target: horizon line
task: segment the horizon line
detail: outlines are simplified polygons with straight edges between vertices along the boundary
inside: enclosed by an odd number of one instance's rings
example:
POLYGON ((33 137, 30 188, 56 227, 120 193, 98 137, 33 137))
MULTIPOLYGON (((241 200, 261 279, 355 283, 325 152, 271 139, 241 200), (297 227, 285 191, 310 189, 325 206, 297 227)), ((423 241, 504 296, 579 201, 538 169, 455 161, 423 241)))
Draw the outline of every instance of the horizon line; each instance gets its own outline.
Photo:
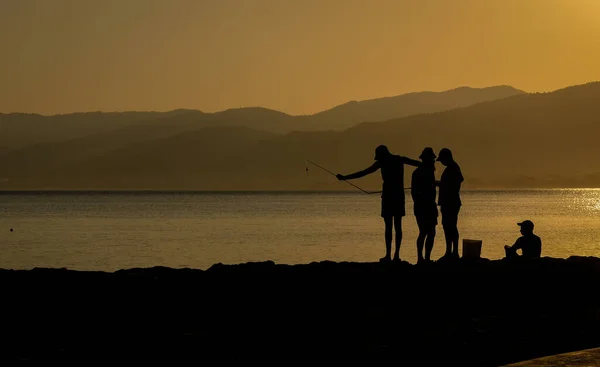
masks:
POLYGON ((513 86, 509 84, 499 84, 482 87, 474 87, 467 85, 461 85, 453 88, 441 90, 422 90, 378 97, 360 100, 353 99, 313 113, 293 114, 276 109, 259 105, 234 107, 219 110, 207 111, 196 108, 179 107, 167 110, 96 110, 78 111, 49 114, 34 112, 21 112, 17 111, 9 112, 0 112, 0 115, 34 115, 44 117, 50 117, 71 115, 80 114, 95 114, 142 113, 167 113, 181 111, 198 112, 206 114, 215 114, 233 110, 248 109, 263 109, 281 113, 292 117, 313 116, 353 102, 365 102, 389 98, 399 97, 413 94, 428 93, 442 93, 449 92, 461 89, 474 89, 479 90, 502 87, 509 88, 528 94, 552 92, 571 87, 594 83, 594 80, 586 83, 571 85, 570 86, 543 92, 529 92, 513 86))
MULTIPOLYGON (((354 190, 310 190, 306 189, 302 190, 284 189, 286 190, 262 189, 247 189, 243 190, 239 189, 234 190, 226 189, 126 189, 20 189, 0 190, 0 195, 13 194, 46 194, 58 193, 62 194, 77 193, 106 193, 110 194, 125 193, 151 193, 155 194, 168 193, 175 193, 230 194, 239 193, 243 194, 248 193, 270 193, 275 194, 280 193, 284 194, 288 193, 297 194, 307 193, 326 194, 345 194, 350 193, 364 196, 368 194, 354 190)), ((600 190, 600 187, 501 187, 483 187, 479 188, 469 188, 461 189, 461 192, 494 191, 545 191, 568 190, 600 190)), ((408 187, 403 190, 408 191, 412 189, 408 187)))
POLYGON ((530 95, 544 93, 552 93, 567 89, 574 87, 578 87, 596 83, 600 83, 600 80, 591 80, 584 83, 568 85, 560 88, 537 91, 526 91, 508 84, 498 84, 482 87, 474 87, 467 85, 463 85, 448 89, 442 90, 423 90, 404 93, 360 100, 350 100, 313 113, 293 114, 280 110, 262 105, 257 105, 234 107, 218 110, 208 111, 197 108, 192 108, 182 107, 165 110, 138 110, 134 109, 124 110, 82 110, 69 112, 49 114, 36 112, 24 112, 20 111, 6 112, 0 112, 0 115, 34 115, 44 117, 51 117, 72 115, 79 114, 108 114, 131 113, 169 113, 178 111, 197 112, 205 114, 216 114, 234 110, 251 109, 261 109, 280 113, 293 117, 304 117, 313 116, 353 102, 365 102, 422 93, 443 93, 453 91, 460 89, 477 89, 479 90, 502 87, 507 87, 522 92, 522 94, 530 95))

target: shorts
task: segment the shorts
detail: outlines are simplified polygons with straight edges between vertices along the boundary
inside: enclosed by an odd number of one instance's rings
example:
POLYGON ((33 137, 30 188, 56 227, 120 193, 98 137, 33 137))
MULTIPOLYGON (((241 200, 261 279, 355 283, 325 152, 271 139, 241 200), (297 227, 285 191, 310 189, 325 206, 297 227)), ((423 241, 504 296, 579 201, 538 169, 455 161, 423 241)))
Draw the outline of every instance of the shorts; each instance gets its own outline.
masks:
POLYGON ((458 215, 460 210, 460 206, 456 207, 448 207, 443 206, 441 207, 442 221, 442 225, 456 226, 458 222, 458 215))
POLYGON ((417 223, 419 227, 427 228, 432 226, 436 226, 438 223, 438 211, 435 202, 425 205, 420 205, 418 204, 414 206, 414 214, 416 218, 417 223))
POLYGON ((405 205, 404 196, 400 197, 382 198, 381 205, 381 217, 385 218, 386 217, 401 217, 405 216, 405 205))

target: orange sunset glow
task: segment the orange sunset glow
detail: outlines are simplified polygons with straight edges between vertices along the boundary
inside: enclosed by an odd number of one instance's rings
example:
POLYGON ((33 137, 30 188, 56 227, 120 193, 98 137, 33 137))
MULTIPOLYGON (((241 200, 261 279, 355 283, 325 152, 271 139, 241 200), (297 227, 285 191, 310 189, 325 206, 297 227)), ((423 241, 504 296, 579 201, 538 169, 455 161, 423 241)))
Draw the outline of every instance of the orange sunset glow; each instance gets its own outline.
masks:
POLYGON ((528 92, 542 92, 600 79, 600 2, 596 0, 376 0, 317 0, 295 1, 261 0, 184 0, 162 1, 130 0, 24 0, 0 1, 0 112, 29 112, 52 114, 82 111, 169 110, 179 108, 189 108, 212 112, 234 107, 262 106, 293 114, 311 114, 351 100, 362 100, 423 90, 440 91, 466 85, 477 87, 506 84, 528 92))

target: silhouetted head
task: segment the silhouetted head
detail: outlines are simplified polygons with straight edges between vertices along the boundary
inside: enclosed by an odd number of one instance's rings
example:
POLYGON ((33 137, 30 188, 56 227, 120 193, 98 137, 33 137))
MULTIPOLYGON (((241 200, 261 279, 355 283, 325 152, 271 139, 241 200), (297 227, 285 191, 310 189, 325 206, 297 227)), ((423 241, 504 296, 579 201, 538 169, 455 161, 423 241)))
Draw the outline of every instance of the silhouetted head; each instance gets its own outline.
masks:
POLYGON ((374 160, 380 160, 385 158, 391 155, 391 154, 388 149, 387 146, 383 145, 379 145, 376 149, 375 151, 375 155, 374 160))
POLYGON ((437 161, 439 161, 444 165, 448 165, 451 161, 452 163, 453 159, 452 153, 449 148, 444 148, 440 150, 439 155, 437 159, 437 161))
POLYGON ((433 164, 435 163, 436 156, 432 148, 430 147, 429 147, 424 148, 424 149, 419 157, 424 163, 428 163, 433 164))
POLYGON ((525 221, 518 223, 517 224, 521 227, 520 232, 524 235, 533 233, 534 225, 534 223, 533 222, 529 220, 525 220, 525 221))

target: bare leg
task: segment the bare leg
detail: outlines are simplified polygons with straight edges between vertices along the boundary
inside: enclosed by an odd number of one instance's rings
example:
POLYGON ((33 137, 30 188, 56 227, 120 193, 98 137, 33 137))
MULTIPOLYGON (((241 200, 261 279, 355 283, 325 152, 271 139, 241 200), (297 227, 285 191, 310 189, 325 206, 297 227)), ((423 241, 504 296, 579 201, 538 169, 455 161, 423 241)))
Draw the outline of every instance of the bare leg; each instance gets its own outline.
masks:
POLYGON ((420 230, 417 239, 417 248, 418 262, 424 261, 423 260, 423 250, 426 237, 426 233, 420 230))
POLYGON ((402 217, 394 217, 395 239, 395 247, 394 260, 398 260, 400 259, 399 255, 402 239, 402 217))
POLYGON ((424 227, 421 221, 420 222, 418 217, 417 220, 417 224, 419 231, 419 233, 416 241, 417 249, 417 253, 418 259, 417 263, 421 262, 424 260, 423 255, 423 250, 427 234, 427 232, 424 227))
POLYGON ((452 237, 453 245, 453 256, 457 258, 459 257, 459 240, 458 221, 458 217, 460 209, 460 207, 456 209, 455 215, 452 222, 453 226, 453 239, 452 237))
POLYGON ((505 257, 511 259, 511 258, 515 258, 519 256, 515 250, 510 246, 504 246, 505 250, 505 257))
POLYGON ((428 230, 427 236, 425 244, 425 259, 426 261, 430 261, 431 254, 434 244, 435 237, 436 233, 435 225, 428 230))
POLYGON ((449 224, 444 224, 443 227, 446 244, 446 253, 445 253, 444 257, 451 256, 452 248, 452 243, 453 239, 452 228, 449 224))
POLYGON ((445 238, 446 240, 446 252, 444 257, 458 257, 458 248, 459 234, 457 226, 458 218, 458 213, 460 208, 452 208, 442 208, 442 220, 445 238))
POLYGON ((456 257, 460 256, 459 255, 458 249, 459 243, 459 232, 458 230, 457 225, 456 223, 453 229, 453 237, 452 241, 453 247, 453 255, 456 257))
POLYGON ((385 257, 380 260, 386 260, 391 260, 391 247, 392 239, 393 221, 393 217, 384 217, 385 229, 385 240, 386 252, 385 257))

